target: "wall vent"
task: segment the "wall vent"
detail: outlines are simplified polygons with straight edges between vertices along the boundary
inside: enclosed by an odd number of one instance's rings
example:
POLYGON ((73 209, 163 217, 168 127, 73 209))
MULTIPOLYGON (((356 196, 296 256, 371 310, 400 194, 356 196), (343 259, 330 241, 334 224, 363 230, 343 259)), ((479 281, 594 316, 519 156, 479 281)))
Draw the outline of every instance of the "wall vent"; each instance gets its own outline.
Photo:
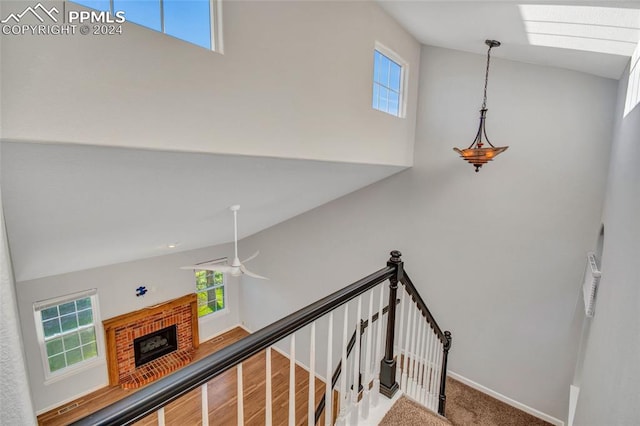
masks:
POLYGON ((57 411, 57 412, 59 415, 67 412, 76 408, 80 406, 80 404, 79 402, 75 402, 62 408, 57 411))
POLYGON ((595 308, 595 300, 598 286, 601 276, 601 272, 598 267, 595 254, 592 251, 587 254, 587 259, 584 277, 583 286, 582 286, 585 310, 585 315, 590 318, 593 317, 595 308))

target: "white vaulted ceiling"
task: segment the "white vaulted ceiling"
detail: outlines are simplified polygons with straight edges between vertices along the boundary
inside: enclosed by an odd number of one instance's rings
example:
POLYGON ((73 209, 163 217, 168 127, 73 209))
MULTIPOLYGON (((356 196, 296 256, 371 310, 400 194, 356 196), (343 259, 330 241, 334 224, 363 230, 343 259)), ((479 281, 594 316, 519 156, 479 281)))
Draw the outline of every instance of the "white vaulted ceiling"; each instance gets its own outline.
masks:
POLYGON ((20 281, 78 270, 229 242, 233 240, 233 216, 227 207, 240 203, 239 232, 241 238, 250 235, 399 171, 403 167, 237 156, 168 152, 72 145, 2 142, 1 150, 1 173, 3 205, 16 278, 20 281), (177 248, 168 248, 176 242, 177 248))

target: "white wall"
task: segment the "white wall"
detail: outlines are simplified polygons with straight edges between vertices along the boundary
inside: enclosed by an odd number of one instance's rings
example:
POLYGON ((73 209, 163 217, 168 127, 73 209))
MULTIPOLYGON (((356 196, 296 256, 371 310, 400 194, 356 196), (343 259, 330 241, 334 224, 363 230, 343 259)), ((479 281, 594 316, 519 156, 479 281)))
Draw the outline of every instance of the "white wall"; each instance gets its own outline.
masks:
POLYGON ((4 215, 0 196, 0 342, 0 375, 2 379, 0 383, 0 424, 7 425, 23 425, 27 426, 36 423, 31 395, 28 383, 24 349, 20 327, 12 267, 5 226, 4 215))
POLYGON ((495 59, 490 75, 487 130, 495 145, 510 145, 510 149, 477 173, 451 150, 471 143, 477 129, 486 57, 433 47, 422 47, 416 148, 413 168, 243 240, 240 248, 247 253, 259 248, 263 254, 252 263, 252 269, 273 279, 267 283, 243 280, 242 313, 251 330, 263 326, 385 265, 390 249, 402 250, 407 269, 438 321, 453 333, 453 348, 450 354, 450 370, 504 395, 557 418, 565 420, 569 389, 580 331, 574 316, 586 251, 593 248, 599 227, 610 145, 616 81, 570 71, 495 59))
MULTIPOLYGON (((132 24, 126 24, 121 36, 3 36, 2 105, 8 106, 2 119, 2 137, 6 139, 119 146, 398 165, 411 165, 413 156, 418 66, 420 45, 374 2, 225 1, 223 6, 224 56, 132 24), (400 120, 371 108, 373 50, 376 39, 399 53, 410 65, 407 118, 400 120)), ((25 2, 9 1, 4 5, 5 13, 24 10, 25 2)))
POLYGON ((623 118, 623 113, 629 75, 627 70, 618 84, 618 100, 615 112, 615 130, 604 209, 604 225, 605 231, 601 278, 585 356, 581 387, 575 421, 576 425, 600 425, 604 424, 637 425, 640 421, 640 275, 637 265, 640 252, 640 171, 637 166, 640 159, 640 106, 636 105, 630 113, 623 118))
MULTIPOLYGON (((45 384, 44 372, 36 336, 33 309, 33 302, 92 288, 98 288, 99 307, 102 320, 176 298, 195 291, 195 281, 192 271, 178 269, 181 266, 232 255, 234 250, 231 244, 212 247, 124 263, 17 283, 17 296, 22 330, 27 356, 27 367, 36 411, 39 413, 58 406, 62 403, 108 384, 106 359, 89 369, 55 382, 45 384), (135 289, 141 285, 146 286, 149 291, 144 297, 135 297, 135 289)), ((236 278, 228 277, 227 285, 228 311, 201 319, 199 331, 201 342, 222 331, 240 323, 239 288, 236 278)))

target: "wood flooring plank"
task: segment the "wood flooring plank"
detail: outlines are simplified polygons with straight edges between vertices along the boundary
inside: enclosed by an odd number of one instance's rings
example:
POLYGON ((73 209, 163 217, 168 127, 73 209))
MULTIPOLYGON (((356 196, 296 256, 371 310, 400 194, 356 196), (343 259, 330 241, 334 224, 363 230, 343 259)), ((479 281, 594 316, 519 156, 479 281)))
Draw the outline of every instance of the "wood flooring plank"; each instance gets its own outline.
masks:
MULTIPOLYGON (((264 350, 243 362, 244 404, 244 413, 245 425, 253 426, 264 425, 265 418, 266 384, 265 368, 266 356, 264 350)), ((64 426, 125 397, 136 391, 127 391, 117 387, 106 387, 44 414, 38 417, 39 424, 45 426, 64 426), (59 409, 70 406, 75 403, 79 404, 77 408, 71 409, 63 414, 58 414, 59 409)), ((237 425, 237 375, 235 367, 208 382, 209 425, 233 426, 237 425)), ((272 351, 272 408, 274 425, 286 425, 288 421, 289 397, 289 358, 276 351, 272 351)), ((201 417, 201 391, 199 387, 165 406, 165 420, 167 425, 193 426, 202 424, 201 417)), ((309 378, 308 371, 296 365, 296 390, 295 397, 297 425, 307 425, 308 390, 309 378)), ((246 331, 238 327, 206 342, 202 343, 196 352, 194 360, 200 359, 248 335, 246 331)), ((324 382, 316 377, 315 392, 315 401, 316 407, 324 393, 324 382)), ((134 424, 138 426, 157 426, 157 415, 154 413, 134 424)))

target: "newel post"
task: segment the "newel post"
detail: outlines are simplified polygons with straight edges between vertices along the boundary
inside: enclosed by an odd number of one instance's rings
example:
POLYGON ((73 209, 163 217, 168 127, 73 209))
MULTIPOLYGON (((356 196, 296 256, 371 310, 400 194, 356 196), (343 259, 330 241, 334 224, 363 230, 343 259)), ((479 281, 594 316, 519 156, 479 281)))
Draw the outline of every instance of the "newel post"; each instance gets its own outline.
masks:
POLYGON ((442 369, 441 378, 439 400, 438 413, 443 416, 445 416, 445 412, 446 396, 445 391, 446 381, 447 365, 448 353, 451 346, 452 340, 452 336, 450 331, 444 331, 446 342, 443 347, 442 369))
POLYGON ((384 357, 381 361, 380 376, 380 392, 387 397, 391 398, 399 388, 396 378, 396 361, 394 357, 394 340, 395 326, 396 306, 398 283, 403 278, 403 263, 401 259, 401 253, 395 250, 390 253, 391 257, 387 265, 396 269, 396 273, 389 279, 390 283, 389 287, 388 318, 386 334, 385 353, 384 357))

